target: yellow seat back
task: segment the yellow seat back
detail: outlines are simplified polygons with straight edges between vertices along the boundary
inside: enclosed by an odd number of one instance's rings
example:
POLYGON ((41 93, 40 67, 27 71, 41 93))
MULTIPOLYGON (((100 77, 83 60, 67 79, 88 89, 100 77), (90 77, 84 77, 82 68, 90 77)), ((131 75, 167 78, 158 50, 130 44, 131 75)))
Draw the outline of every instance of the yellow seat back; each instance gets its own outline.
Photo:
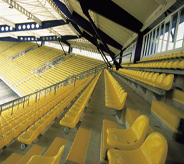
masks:
POLYGON ((168 145, 166 140, 160 133, 156 132, 155 132, 151 134, 150 134, 145 141, 141 147, 142 150, 148 161, 148 163, 153 164, 164 164, 166 160, 168 149, 168 145))
POLYGON ((162 68, 166 68, 166 67, 168 63, 168 61, 166 61, 166 63, 165 61, 161 67, 162 68))
POLYGON ((147 77, 150 73, 151 72, 146 72, 144 75, 143 79, 146 79, 147 77))
POLYGON ((168 74, 170 75, 167 75, 161 84, 163 88, 163 89, 168 90, 170 90, 171 89, 174 78, 174 75, 172 74, 168 74))
POLYGON ((152 76, 151 81, 151 82, 155 82, 159 75, 159 73, 156 73, 152 76))
POLYGON ((170 69, 173 63, 173 61, 172 61, 168 62, 168 63, 166 67, 167 68, 169 68, 170 69))
POLYGON ((65 147, 65 145, 63 145, 59 150, 57 154, 54 156, 54 160, 52 164, 59 164, 61 157, 65 147))
POLYGON ((166 74, 160 74, 156 80, 156 83, 159 84, 163 81, 166 76, 166 74))
POLYGON ((144 140, 146 135, 147 130, 149 125, 149 121, 148 117, 144 115, 140 115, 135 121, 131 128, 132 128, 132 129, 137 137, 137 140, 141 140, 141 142, 142 144, 144 140))
POLYGON ((175 61, 171 66, 171 68, 175 69, 178 68, 178 65, 180 61, 175 61))
POLYGON ((180 69, 184 69, 184 60, 182 60, 178 65, 179 70, 180 69))
POLYGON ((154 72, 151 72, 147 77, 147 79, 145 80, 149 81, 154 74, 154 72))

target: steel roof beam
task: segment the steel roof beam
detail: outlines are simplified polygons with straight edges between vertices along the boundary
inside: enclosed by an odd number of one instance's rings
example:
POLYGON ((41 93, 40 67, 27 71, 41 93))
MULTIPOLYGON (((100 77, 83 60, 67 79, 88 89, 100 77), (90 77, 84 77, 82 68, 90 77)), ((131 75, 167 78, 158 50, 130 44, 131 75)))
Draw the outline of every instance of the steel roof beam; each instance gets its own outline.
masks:
MULTIPOLYGON (((63 13, 67 16, 71 23, 72 20, 76 25, 78 25, 84 29, 84 30, 88 32, 94 36, 96 35, 93 29, 90 24, 90 22, 85 19, 75 12, 74 12, 71 14, 67 7, 65 7, 67 6, 60 1, 58 0, 51 0, 49 1, 53 1, 62 12, 63 13)), ((101 34, 108 44, 118 49, 122 49, 122 46, 120 44, 110 37, 105 33, 99 29, 98 30, 101 34)), ((76 27, 75 25, 74 29, 76 27)), ((77 28, 76 30, 78 31, 77 28)))
POLYGON ((17 42, 18 40, 18 39, 11 37, 0 37, 0 41, 6 41, 17 42))
MULTIPOLYGON (((96 36, 96 34, 91 25, 90 22, 85 19, 81 16, 75 12, 74 11, 71 18, 71 22, 72 21, 81 27, 86 31, 93 35, 94 36, 96 36)), ((121 48, 122 50, 122 45, 121 45, 113 39, 110 37, 105 33, 99 29, 97 29, 98 33, 106 40, 107 44, 108 44, 120 50, 121 48)))
POLYGON ((34 22, 27 23, 15 24, 15 28, 5 25, 0 25, 0 33, 14 32, 17 31, 24 31, 35 30, 46 29, 58 26, 64 25, 68 24, 64 22, 66 21, 60 20, 55 20, 53 21, 46 21, 42 22, 42 26, 41 26, 34 22))
MULTIPOLYGON (((112 21, 132 31, 136 33, 139 33, 140 29, 142 28, 143 24, 138 20, 126 11, 120 7, 112 1, 110 0, 106 0, 104 3, 104 0, 86 0, 85 3, 87 5, 87 9, 88 8, 95 12, 112 21), (121 16, 122 18, 119 17, 121 16), (112 10, 113 8, 113 12, 112 10)), ((78 0, 81 2, 82 2, 82 0, 78 0)))
MULTIPOLYGON (((50 7, 51 5, 53 9, 60 15, 62 19, 66 22, 66 17, 64 16, 66 15, 65 12, 63 12, 64 8, 63 10, 60 9, 61 5, 59 8, 57 1, 53 0, 46 0, 50 5, 50 7), (65 15, 64 15, 64 14, 65 14, 65 15)), ((63 5, 65 6, 64 3, 63 5)), ((65 11, 68 12, 70 11, 65 11)))
POLYGON ((15 23, 12 22, 3 17, 0 16, 0 22, 5 24, 11 27, 15 28, 15 23))
POLYGON ((7 41, 11 41, 24 42, 28 42, 43 41, 61 41, 66 44, 70 44, 66 41, 72 39, 77 39, 78 37, 71 35, 65 35, 67 36, 63 36, 60 38, 56 36, 43 36, 39 38, 38 38, 34 36, 16 36, 4 37, 0 37, 0 40, 7 41))
POLYGON ((31 19, 35 22, 40 25, 42 25, 42 21, 27 10, 14 1, 10 0, 1 0, 5 2, 18 11, 26 16, 31 19))

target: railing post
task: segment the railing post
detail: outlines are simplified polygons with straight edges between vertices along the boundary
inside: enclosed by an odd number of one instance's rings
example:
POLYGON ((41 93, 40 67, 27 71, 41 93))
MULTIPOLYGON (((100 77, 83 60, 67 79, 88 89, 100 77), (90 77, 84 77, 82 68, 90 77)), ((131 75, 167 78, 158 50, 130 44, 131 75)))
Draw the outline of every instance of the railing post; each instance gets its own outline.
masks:
POLYGON ((1 108, 0 115, 1 117, 2 109, 2 105, 1 108))
POLYGON ((35 102, 37 102, 37 94, 36 92, 35 102))
POLYGON ((54 96, 56 93, 56 84, 54 87, 54 96))
POLYGON ((12 103, 12 109, 11 116, 13 113, 14 101, 12 103))
POLYGON ((19 108, 19 99, 18 102, 17 111, 19 108))
POLYGON ((27 107, 29 105, 29 101, 30 97, 29 95, 27 107))
POLYGON ((75 86, 76 80, 76 76, 74 79, 74 88, 75 86))
POLYGON ((24 96, 23 104, 23 108, 24 108, 25 98, 24 96))
POLYGON ((40 99, 40 91, 39 93, 39 101, 40 99))

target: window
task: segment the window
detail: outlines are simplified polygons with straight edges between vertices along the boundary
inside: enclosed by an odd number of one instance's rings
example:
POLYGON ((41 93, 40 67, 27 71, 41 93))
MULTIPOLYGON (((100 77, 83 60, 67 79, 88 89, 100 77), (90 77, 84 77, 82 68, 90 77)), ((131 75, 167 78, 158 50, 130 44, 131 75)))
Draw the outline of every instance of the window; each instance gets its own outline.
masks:
POLYGON ((172 18, 172 25, 169 37, 169 41, 168 50, 170 50, 174 48, 174 43, 176 31, 177 20, 178 16, 178 12, 175 14, 174 15, 172 18))
MULTIPOLYGON (((142 57, 153 54, 167 51, 177 49, 175 48, 180 48, 183 52, 184 48, 184 4, 182 7, 177 10, 177 11, 170 15, 162 22, 156 27, 151 30, 151 31, 144 35, 143 39, 143 43, 142 47, 141 56, 142 57)), ((180 50, 176 50, 179 51, 181 51, 180 50)))
POLYGON ((167 45, 167 43, 169 31, 170 22, 168 22, 165 26, 164 41, 163 39, 162 51, 166 51, 167 45))
POLYGON ((161 30, 159 38, 158 51, 156 52, 161 52, 161 49, 163 37, 164 26, 164 22, 161 26, 161 30))
POLYGON ((150 54, 153 54, 153 50, 155 38, 155 30, 153 30, 153 34, 151 40, 151 45, 150 54))
POLYGON ((153 54, 156 53, 156 52, 158 45, 159 38, 160 26, 157 27, 156 36, 154 48, 153 54))
POLYGON ((180 20, 179 18, 180 22, 179 20, 178 31, 176 40, 176 44, 175 48, 177 48, 182 47, 184 34, 184 7, 181 11, 180 16, 180 20))

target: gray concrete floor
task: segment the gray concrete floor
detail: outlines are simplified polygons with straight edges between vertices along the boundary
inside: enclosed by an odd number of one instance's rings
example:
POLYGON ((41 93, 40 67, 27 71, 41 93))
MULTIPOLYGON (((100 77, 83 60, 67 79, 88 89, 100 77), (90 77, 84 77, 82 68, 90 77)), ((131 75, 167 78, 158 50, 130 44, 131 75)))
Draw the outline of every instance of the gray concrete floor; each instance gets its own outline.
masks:
MULTIPOLYGON (((104 74, 103 71, 98 81, 92 96, 91 100, 89 101, 89 105, 83 117, 80 127, 87 129, 91 129, 91 136, 86 158, 86 164, 96 164, 100 162, 100 143, 101 131, 103 119, 108 119, 112 121, 116 121, 116 117, 111 115, 111 109, 105 106, 105 91, 104 74)), ((133 109, 139 109, 141 113, 147 115, 150 120, 150 124, 154 131, 160 132, 164 135, 168 142, 169 148, 166 164, 184 164, 184 157, 182 156, 184 153, 184 145, 178 143, 170 139, 157 124, 153 120, 150 115, 151 106, 142 98, 130 88, 125 84, 121 80, 121 79, 118 75, 114 74, 113 75, 116 79, 126 91, 128 95, 126 102, 126 107, 133 109)), ((64 115, 70 107, 61 114, 59 118, 54 120, 54 122, 50 128, 46 131, 44 135, 40 135, 36 144, 40 146, 46 147, 43 153, 44 153, 53 141, 55 137, 61 137, 68 140, 64 151, 61 158, 60 163, 61 164, 65 163, 65 161, 70 150, 73 141, 77 132, 77 128, 71 129, 69 134, 64 134, 64 127, 59 124, 59 122, 64 115)), ((33 144, 28 146, 24 151, 20 150, 20 143, 15 140, 10 146, 3 150, 0 154, 0 162, 4 161, 4 160, 14 152, 19 153, 17 154, 25 155, 30 148, 31 148, 33 144)), ((118 128, 124 128, 124 125, 119 125, 118 123, 118 128)))

